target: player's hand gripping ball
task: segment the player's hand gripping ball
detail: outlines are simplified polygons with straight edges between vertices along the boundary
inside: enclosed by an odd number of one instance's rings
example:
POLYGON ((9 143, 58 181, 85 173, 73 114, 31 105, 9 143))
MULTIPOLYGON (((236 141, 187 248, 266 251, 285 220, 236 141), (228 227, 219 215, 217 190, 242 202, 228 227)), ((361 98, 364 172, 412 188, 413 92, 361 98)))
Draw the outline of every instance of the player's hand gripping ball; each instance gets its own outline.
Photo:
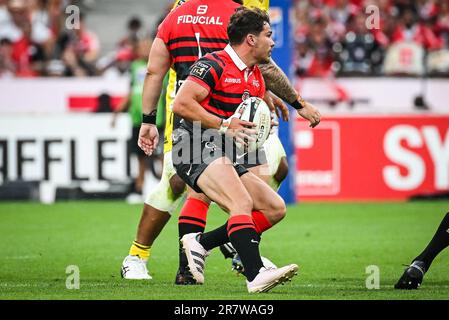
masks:
POLYGON ((256 131, 256 135, 252 137, 254 137, 256 141, 247 141, 247 147, 243 146, 237 142, 236 144, 238 148, 246 152, 251 152, 256 150, 263 146, 268 137, 270 133, 271 127, 271 113, 268 106, 261 98, 255 97, 250 97, 241 103, 235 112, 241 115, 238 117, 242 120, 255 123, 257 127, 251 128, 256 131))

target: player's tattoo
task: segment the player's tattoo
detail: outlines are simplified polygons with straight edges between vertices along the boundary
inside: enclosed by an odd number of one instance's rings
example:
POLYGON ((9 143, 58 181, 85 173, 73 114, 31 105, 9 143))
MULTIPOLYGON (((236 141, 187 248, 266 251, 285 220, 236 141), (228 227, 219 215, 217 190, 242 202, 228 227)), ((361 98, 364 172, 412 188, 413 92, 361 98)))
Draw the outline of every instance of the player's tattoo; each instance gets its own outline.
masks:
POLYGON ((259 67, 262 73, 265 80, 267 89, 271 91, 277 96, 283 100, 290 103, 297 100, 298 94, 291 84, 288 78, 282 70, 272 61, 270 63, 264 64, 260 64, 259 67))

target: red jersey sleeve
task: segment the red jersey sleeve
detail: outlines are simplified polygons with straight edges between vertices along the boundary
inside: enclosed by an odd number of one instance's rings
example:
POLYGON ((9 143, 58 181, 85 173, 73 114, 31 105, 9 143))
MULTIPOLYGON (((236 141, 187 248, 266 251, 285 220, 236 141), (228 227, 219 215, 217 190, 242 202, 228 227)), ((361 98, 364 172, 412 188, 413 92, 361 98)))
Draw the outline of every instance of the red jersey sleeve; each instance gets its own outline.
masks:
POLYGON ((156 37, 161 39, 163 40, 165 44, 167 44, 170 38, 171 25, 172 16, 174 16, 170 13, 162 22, 158 27, 158 31, 157 32, 156 37))
POLYGON ((206 89, 210 92, 217 84, 223 72, 223 68, 219 64, 219 63, 210 57, 208 58, 207 56, 200 59, 190 68, 189 73, 187 80, 191 80, 200 85, 206 89))

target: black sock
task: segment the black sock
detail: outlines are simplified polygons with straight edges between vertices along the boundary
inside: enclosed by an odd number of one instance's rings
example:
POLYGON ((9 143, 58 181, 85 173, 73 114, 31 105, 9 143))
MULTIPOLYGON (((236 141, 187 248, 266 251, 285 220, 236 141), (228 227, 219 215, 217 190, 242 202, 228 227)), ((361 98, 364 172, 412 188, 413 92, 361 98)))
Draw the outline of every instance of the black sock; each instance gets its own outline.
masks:
POLYGON ((239 255, 245 270, 245 275, 250 283, 256 277, 263 265, 260 255, 259 246, 260 237, 256 231, 251 217, 246 215, 231 216, 228 222, 228 229, 229 239, 239 255))
POLYGON ((227 231, 227 223, 222 226, 216 229, 206 233, 202 234, 200 237, 199 243, 208 251, 219 246, 229 242, 228 232, 227 231))
POLYGON ((430 242, 421 254, 412 261, 420 261, 424 262, 425 266, 425 272, 429 269, 435 257, 444 249, 449 246, 449 211, 443 219, 440 224, 435 234, 430 242))

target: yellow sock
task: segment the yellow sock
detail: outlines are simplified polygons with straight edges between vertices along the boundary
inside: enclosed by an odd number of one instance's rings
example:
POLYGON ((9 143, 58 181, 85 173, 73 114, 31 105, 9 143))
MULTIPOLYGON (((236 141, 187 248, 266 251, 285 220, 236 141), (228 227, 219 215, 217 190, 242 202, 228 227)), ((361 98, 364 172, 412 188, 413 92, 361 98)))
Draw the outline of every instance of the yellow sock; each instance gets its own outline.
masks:
POLYGON ((150 256, 150 252, 151 246, 147 246, 137 243, 139 242, 134 241, 133 242, 130 248, 129 255, 136 256, 137 256, 141 259, 146 261, 148 260, 150 256))

